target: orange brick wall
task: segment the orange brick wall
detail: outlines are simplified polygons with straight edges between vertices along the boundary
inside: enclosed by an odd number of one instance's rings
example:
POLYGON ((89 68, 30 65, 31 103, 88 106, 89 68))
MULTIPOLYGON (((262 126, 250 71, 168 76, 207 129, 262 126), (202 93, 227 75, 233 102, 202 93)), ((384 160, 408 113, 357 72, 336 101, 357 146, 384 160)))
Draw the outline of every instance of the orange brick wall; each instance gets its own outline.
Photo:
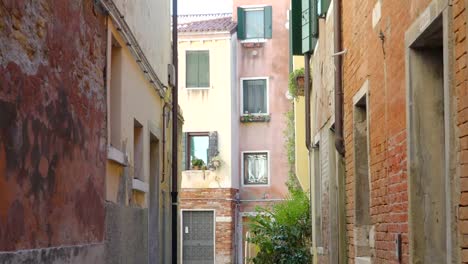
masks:
POLYGON ((215 189, 182 189, 180 195, 180 210, 188 209, 192 210, 203 209, 211 209, 215 210, 215 217, 231 217, 232 221, 230 222, 216 222, 215 227, 215 241, 216 263, 233 263, 234 255, 235 222, 235 216, 236 204, 234 200, 238 190, 234 189, 219 188, 215 189))
POLYGON ((369 80, 369 103, 368 107, 370 123, 370 168, 371 194, 370 210, 372 223, 375 227, 375 263, 396 263, 394 238, 401 232, 403 240, 403 263, 409 262, 408 228, 408 193, 407 180, 406 113, 405 46, 405 32, 413 22, 429 4, 430 0, 408 1, 382 1, 382 17, 374 29, 372 23, 372 13, 376 0, 342 0, 343 11, 343 47, 348 51, 344 58, 344 104, 345 110, 344 123, 346 151, 346 201, 349 263, 354 263, 354 202, 353 125, 353 97, 366 81, 369 80))
POLYGON ((458 214, 459 220, 459 224, 458 228, 459 232, 460 258, 462 263, 468 263, 468 99, 467 76, 467 53, 466 30, 466 2, 463 0, 457 0, 453 2, 453 15, 454 19, 453 24, 455 48, 454 51, 454 58, 456 62, 454 66, 455 77, 454 79, 456 103, 456 115, 455 122, 457 127, 456 134, 458 144, 457 151, 458 171, 460 174, 460 189, 459 210, 458 214))

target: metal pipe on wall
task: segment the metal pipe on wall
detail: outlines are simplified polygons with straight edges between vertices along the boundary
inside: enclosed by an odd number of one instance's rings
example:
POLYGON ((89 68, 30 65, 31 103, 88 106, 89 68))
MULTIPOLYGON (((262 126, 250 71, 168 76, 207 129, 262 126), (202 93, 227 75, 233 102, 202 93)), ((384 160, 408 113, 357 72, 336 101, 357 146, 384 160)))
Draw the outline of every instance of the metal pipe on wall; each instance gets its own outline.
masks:
POLYGON ((304 90, 305 100, 305 127, 306 125, 305 132, 305 136, 306 138, 305 143, 307 148, 309 152, 312 150, 311 137, 311 107, 310 103, 311 95, 311 75, 310 64, 311 54, 308 52, 304 54, 304 58, 305 68, 304 66, 305 74, 304 80, 305 84, 304 90))
POLYGON ((342 55, 344 54, 342 51, 342 39, 341 2, 342 1, 338 0, 333 1, 334 29, 334 53, 339 55, 334 56, 335 72, 334 78, 335 94, 335 130, 336 134, 335 141, 335 145, 336 149, 340 155, 344 156, 345 152, 343 130, 343 93, 342 70, 342 55))
POLYGON ((173 105, 172 110, 172 120, 173 124, 172 131, 172 193, 171 191, 172 202, 172 264, 178 264, 178 189, 178 116, 178 11, 177 0, 172 0, 172 61, 174 69, 174 85, 172 88, 172 101, 173 105))

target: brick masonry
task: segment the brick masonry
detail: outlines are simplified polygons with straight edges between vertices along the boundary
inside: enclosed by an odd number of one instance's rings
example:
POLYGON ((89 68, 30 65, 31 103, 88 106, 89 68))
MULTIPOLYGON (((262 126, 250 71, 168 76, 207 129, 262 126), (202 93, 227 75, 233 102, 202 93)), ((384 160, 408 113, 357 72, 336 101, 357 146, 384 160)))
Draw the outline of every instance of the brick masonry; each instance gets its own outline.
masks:
POLYGON ((31 1, 17 0, 0 0, 0 251, 52 247, 103 242, 105 214, 104 205, 104 183, 106 152, 106 101, 104 79, 106 44, 106 30, 104 17, 96 9, 92 0, 79 1, 71 0, 58 1, 46 0, 31 1))
POLYGON ((468 3, 463 0, 455 0, 453 3, 453 14, 454 52, 454 58, 456 62, 453 66, 453 70, 455 74, 454 80, 456 104, 456 116, 455 121, 457 129, 455 132, 457 141, 457 172, 460 176, 459 180, 460 196, 459 194, 458 222, 460 254, 460 261, 463 263, 468 263, 468 172, 468 103, 467 72, 467 43, 466 39, 467 25, 466 23, 467 19, 466 7, 468 3))
POLYGON ((215 189, 182 189, 180 193, 180 209, 201 210, 211 209, 215 210, 215 217, 219 219, 220 216, 225 219, 230 217, 231 221, 216 221, 215 226, 215 241, 216 263, 234 263, 234 244, 235 234, 236 204, 234 199, 238 191, 237 189, 221 188, 217 188, 215 189))
POLYGON ((397 234, 402 234, 403 263, 409 263, 408 217, 407 136, 406 118, 405 33, 409 27, 431 2, 427 0, 415 1, 382 1, 381 17, 374 28, 372 22, 373 10, 377 0, 349 0, 342 1, 343 11, 343 45, 347 52, 344 58, 344 100, 345 114, 344 121, 346 152, 346 202, 349 264, 355 262, 354 228, 354 198, 355 188, 354 184, 353 143, 353 97, 366 81, 369 80, 369 103, 368 107, 370 123, 369 129, 370 133, 370 194, 371 200, 370 205, 371 223, 375 226, 374 263, 397 263, 394 240, 397 234))

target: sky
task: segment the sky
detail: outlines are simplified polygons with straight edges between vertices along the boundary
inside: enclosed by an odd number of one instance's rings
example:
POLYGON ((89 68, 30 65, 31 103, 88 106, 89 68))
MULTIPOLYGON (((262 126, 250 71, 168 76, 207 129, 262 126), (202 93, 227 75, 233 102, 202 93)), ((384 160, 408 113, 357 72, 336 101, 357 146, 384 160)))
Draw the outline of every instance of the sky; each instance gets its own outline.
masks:
POLYGON ((219 13, 232 13, 232 0, 178 0, 178 6, 179 10, 178 11, 180 15, 189 14, 196 14, 219 13))

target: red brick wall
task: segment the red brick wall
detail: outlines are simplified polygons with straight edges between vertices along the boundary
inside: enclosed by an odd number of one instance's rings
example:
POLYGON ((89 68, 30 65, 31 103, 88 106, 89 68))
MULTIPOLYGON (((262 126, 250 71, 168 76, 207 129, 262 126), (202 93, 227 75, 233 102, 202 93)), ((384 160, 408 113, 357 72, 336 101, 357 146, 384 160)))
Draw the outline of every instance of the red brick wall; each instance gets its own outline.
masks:
POLYGON ((347 0, 342 2, 343 8, 343 45, 347 52, 344 58, 344 94, 345 114, 344 121, 346 152, 346 180, 348 247, 349 262, 354 264, 354 192, 353 143, 353 97, 368 78, 369 82, 370 103, 368 107, 370 123, 370 165, 371 197, 370 210, 372 223, 375 227, 375 263, 396 263, 394 238, 396 234, 401 233, 403 238, 403 263, 408 263, 408 203, 406 129, 405 31, 430 3, 430 0, 412 1, 382 1, 382 15, 380 21, 374 29, 372 25, 372 13, 376 0, 347 0), (384 41, 380 39, 381 31, 384 37, 384 41))
POLYGON ((235 221, 235 209, 236 205, 233 200, 239 190, 233 189, 227 189, 220 188, 216 189, 182 189, 180 196, 180 210, 187 209, 193 210, 202 209, 215 209, 215 217, 231 217, 232 221, 230 222, 216 222, 215 239, 215 247, 217 263, 232 263, 234 255, 235 221), (227 258, 229 261, 224 262, 227 258))
POLYGON ((71 0, 56 1, 48 0, 27 1, 21 0, 0 0, 0 251, 61 246, 102 242, 104 231, 104 183, 106 152, 105 148, 106 128, 106 101, 104 79, 106 29, 104 17, 96 11, 92 0, 79 1, 71 0))
POLYGON ((468 100, 467 77, 467 60, 466 23, 466 2, 463 0, 456 0, 453 4, 453 14, 454 22, 453 26, 455 47, 454 52, 454 58, 456 62, 454 66, 455 77, 454 79, 456 103, 456 117, 455 122, 457 127, 456 134, 458 144, 457 151, 458 171, 460 174, 460 191, 459 210, 458 214, 459 218, 459 241, 461 249, 461 263, 468 263, 468 100))

